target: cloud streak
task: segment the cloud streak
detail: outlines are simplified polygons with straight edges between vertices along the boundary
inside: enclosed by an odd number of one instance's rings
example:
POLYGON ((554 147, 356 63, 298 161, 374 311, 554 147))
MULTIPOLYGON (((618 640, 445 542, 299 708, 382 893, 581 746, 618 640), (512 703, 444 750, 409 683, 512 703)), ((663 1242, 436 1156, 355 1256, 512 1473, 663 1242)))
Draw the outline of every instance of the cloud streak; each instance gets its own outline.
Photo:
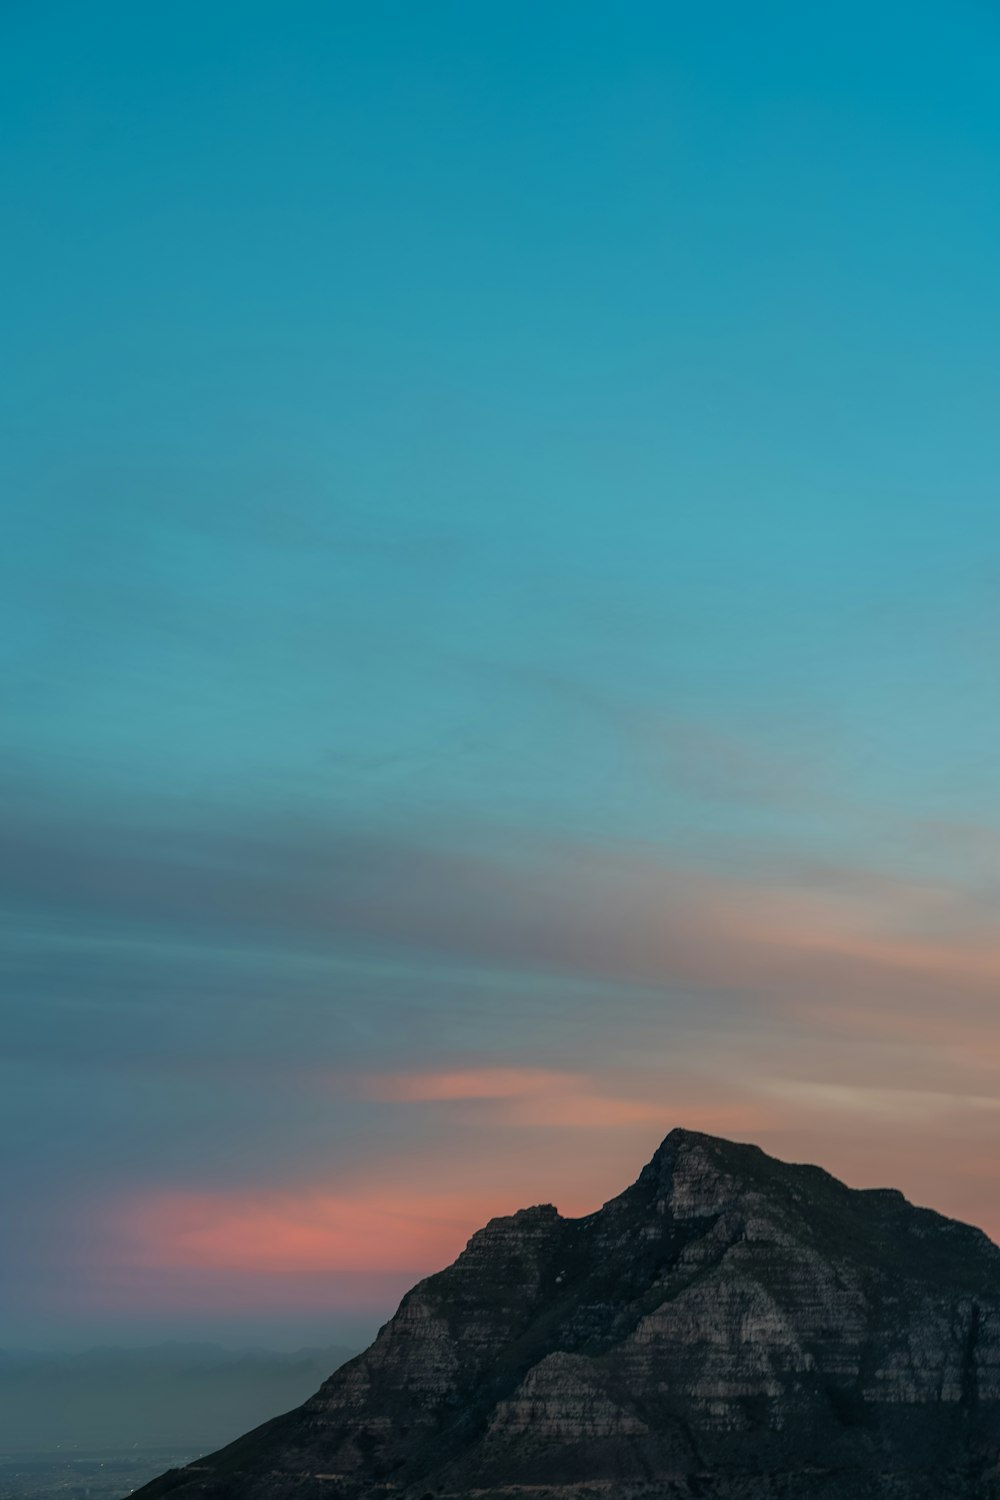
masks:
POLYGON ((919 989, 944 983, 971 994, 985 993, 1000 977, 1000 951, 990 902, 962 889, 835 869, 793 885, 779 868, 743 878, 670 862, 648 849, 523 838, 475 826, 381 834, 285 812, 199 816, 193 808, 160 823, 141 817, 132 823, 92 807, 61 818, 40 800, 3 807, 0 893, 14 910, 65 920, 165 931, 188 941, 302 943, 330 950, 373 948, 635 984, 687 983, 782 990, 803 974, 891 984, 894 975, 919 989))

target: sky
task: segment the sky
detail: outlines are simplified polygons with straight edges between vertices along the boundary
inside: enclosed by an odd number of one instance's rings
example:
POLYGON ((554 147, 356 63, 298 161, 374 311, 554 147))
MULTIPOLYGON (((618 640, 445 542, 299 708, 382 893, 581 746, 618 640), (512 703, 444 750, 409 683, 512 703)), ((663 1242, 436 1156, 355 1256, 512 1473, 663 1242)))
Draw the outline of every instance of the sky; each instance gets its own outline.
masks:
POLYGON ((523 3, 17 3, 0 6, 0 183, 2 187, 0 670, 0 1197, 0 1344, 43 1347, 190 1337, 291 1346, 365 1340, 416 1278, 448 1262, 486 1218, 541 1200, 584 1214, 630 1183, 670 1127, 701 1128, 824 1165, 856 1186, 887 1185, 1000 1236, 1000 423, 1000 11, 990 3, 523 3))

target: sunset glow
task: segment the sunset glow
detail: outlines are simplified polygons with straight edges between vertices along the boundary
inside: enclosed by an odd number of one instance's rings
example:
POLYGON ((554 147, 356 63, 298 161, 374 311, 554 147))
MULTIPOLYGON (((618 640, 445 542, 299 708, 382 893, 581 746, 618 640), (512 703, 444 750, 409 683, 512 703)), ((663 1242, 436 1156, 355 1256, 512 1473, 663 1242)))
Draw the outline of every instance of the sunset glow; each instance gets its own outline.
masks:
POLYGON ((179 1339, 361 1345, 413 1281, 449 1262, 488 1218, 540 1201, 586 1215, 633 1180, 672 1126, 717 1132, 1000 1231, 1000 503, 998 204, 992 163, 1000 144, 996 6, 742 5, 269 7, 111 4, 96 25, 89 6, 2 6, 10 306, 5 321, 5 513, 0 594, 4 732, 0 766, 5 1224, 0 1253, 10 1347, 179 1339))

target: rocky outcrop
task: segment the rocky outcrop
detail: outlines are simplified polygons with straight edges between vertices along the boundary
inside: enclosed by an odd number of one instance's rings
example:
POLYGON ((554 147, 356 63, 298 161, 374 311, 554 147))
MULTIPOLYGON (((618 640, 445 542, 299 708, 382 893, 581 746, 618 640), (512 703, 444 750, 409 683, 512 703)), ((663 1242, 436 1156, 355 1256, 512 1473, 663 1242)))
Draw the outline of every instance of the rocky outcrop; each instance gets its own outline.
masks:
POLYGON ((309 1402, 187 1470, 170 1471, 139 1494, 196 1500, 493 1500, 499 1497, 754 1500, 1000 1500, 1000 1251, 980 1231, 917 1208, 892 1191, 852 1191, 818 1168, 780 1163, 753 1147, 674 1130, 632 1186, 594 1215, 569 1221, 548 1205, 489 1222, 451 1267, 415 1286, 369 1350, 335 1373, 309 1402))

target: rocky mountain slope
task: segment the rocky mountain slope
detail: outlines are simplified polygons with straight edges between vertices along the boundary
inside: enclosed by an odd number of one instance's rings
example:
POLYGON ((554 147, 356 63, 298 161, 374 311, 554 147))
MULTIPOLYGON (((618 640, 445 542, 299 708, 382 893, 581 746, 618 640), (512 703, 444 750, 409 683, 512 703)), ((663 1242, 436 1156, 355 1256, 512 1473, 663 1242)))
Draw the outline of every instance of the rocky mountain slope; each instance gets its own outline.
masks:
POLYGON ((628 1497, 688 1500, 1000 1500, 1000 1250, 979 1231, 912 1206, 895 1190, 852 1191, 817 1167, 782 1164, 756 1148, 680 1130, 670 1133, 632 1187, 585 1219, 565 1220, 548 1204, 490 1221, 450 1267, 415 1286, 370 1349, 336 1372, 309 1401, 188 1469, 168 1473, 138 1493, 176 1500, 490 1500, 526 1494, 533 1500, 624 1500, 628 1497))

